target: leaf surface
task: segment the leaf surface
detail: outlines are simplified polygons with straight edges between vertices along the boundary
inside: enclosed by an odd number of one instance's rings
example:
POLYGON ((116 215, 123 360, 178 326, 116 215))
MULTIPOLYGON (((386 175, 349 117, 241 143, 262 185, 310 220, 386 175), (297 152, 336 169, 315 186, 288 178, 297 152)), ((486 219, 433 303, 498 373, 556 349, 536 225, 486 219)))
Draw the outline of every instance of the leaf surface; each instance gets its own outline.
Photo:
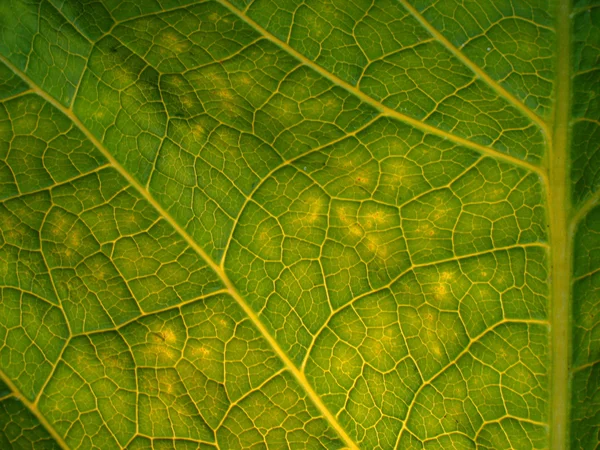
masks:
POLYGON ((514 0, 463 2, 456 0, 299 1, 87 0, 4 0, 0 10, 0 448, 135 449, 359 448, 364 449, 596 449, 600 430, 600 281, 598 187, 600 9, 595 1, 514 0))

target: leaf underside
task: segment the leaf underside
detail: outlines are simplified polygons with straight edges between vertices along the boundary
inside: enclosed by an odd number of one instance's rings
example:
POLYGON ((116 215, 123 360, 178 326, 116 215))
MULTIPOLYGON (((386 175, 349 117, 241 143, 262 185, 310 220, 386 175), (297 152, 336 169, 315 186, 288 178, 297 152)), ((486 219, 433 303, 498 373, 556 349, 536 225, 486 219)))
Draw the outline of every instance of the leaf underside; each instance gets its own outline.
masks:
POLYGON ((597 449, 600 441, 600 209, 595 207, 600 185, 600 5, 599 1, 492 0, 327 0, 1 0, 0 5, 0 449, 24 449, 284 449, 535 449, 550 448, 597 449))

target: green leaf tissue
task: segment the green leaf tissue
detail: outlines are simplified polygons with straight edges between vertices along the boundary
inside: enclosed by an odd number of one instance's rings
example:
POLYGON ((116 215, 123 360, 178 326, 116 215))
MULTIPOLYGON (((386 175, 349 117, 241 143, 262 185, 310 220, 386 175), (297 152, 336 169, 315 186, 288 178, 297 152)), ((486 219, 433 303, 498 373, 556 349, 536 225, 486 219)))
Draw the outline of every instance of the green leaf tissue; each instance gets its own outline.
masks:
POLYGON ((0 450, 193 450, 376 450, 598 450, 600 444, 600 0, 0 0, 0 450))

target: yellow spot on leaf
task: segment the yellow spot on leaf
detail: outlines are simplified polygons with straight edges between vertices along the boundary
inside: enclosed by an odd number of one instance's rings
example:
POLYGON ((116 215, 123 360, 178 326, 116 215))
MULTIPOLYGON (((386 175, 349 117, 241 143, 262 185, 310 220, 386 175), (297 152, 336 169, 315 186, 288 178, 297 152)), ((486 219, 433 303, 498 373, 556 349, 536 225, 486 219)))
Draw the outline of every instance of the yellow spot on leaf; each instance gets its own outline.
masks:
POLYGON ((231 100, 235 97, 231 90, 227 89, 220 89, 215 91, 214 90, 214 95, 220 99, 227 100, 231 100))
POLYGON ((435 297, 439 299, 440 298, 442 298, 448 294, 448 289, 446 285, 441 283, 437 285, 434 288, 435 297))
POLYGON ((206 357, 210 354, 210 350, 203 346, 199 346, 201 347, 194 347, 192 351, 192 353, 194 356, 198 356, 202 358, 206 357))
POLYGON ((350 232, 352 235, 362 237, 364 234, 364 232, 362 228, 359 224, 355 223, 356 224, 352 224, 349 228, 350 232))
POLYGON ((239 77, 239 81, 241 84, 248 85, 252 83, 253 81, 251 77, 247 74, 243 74, 243 75, 239 77))
POLYGON ((440 274, 440 280, 443 281, 448 281, 453 279, 454 277, 454 276, 451 272, 447 271, 445 271, 440 274))
POLYGON ((191 130, 194 137, 198 138, 202 138, 205 136, 206 132, 205 128, 201 125, 200 124, 196 124, 192 126, 192 130, 191 130))

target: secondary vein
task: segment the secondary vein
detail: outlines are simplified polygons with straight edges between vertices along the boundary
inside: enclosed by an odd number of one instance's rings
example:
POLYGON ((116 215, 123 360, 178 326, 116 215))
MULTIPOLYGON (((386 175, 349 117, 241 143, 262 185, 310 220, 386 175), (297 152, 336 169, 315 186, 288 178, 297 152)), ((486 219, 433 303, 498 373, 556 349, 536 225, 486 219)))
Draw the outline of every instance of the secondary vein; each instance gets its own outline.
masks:
POLYGON ((546 172, 536 165, 477 143, 465 138, 460 137, 415 119, 386 106, 363 92, 359 89, 328 71, 303 55, 289 45, 270 33, 249 17, 225 0, 215 0, 233 13, 272 42, 333 83, 347 90, 366 103, 380 111, 382 115, 395 118, 416 128, 459 144, 518 166, 524 167, 540 175, 541 179, 546 179, 546 172))
POLYGON ((405 0, 398 0, 401 5, 436 39, 448 50, 477 76, 482 80, 499 95, 510 103, 529 118, 542 129, 546 136, 550 136, 550 131, 547 124, 535 113, 521 102, 521 101, 509 92, 481 68, 471 60, 436 29, 410 4, 405 0))

